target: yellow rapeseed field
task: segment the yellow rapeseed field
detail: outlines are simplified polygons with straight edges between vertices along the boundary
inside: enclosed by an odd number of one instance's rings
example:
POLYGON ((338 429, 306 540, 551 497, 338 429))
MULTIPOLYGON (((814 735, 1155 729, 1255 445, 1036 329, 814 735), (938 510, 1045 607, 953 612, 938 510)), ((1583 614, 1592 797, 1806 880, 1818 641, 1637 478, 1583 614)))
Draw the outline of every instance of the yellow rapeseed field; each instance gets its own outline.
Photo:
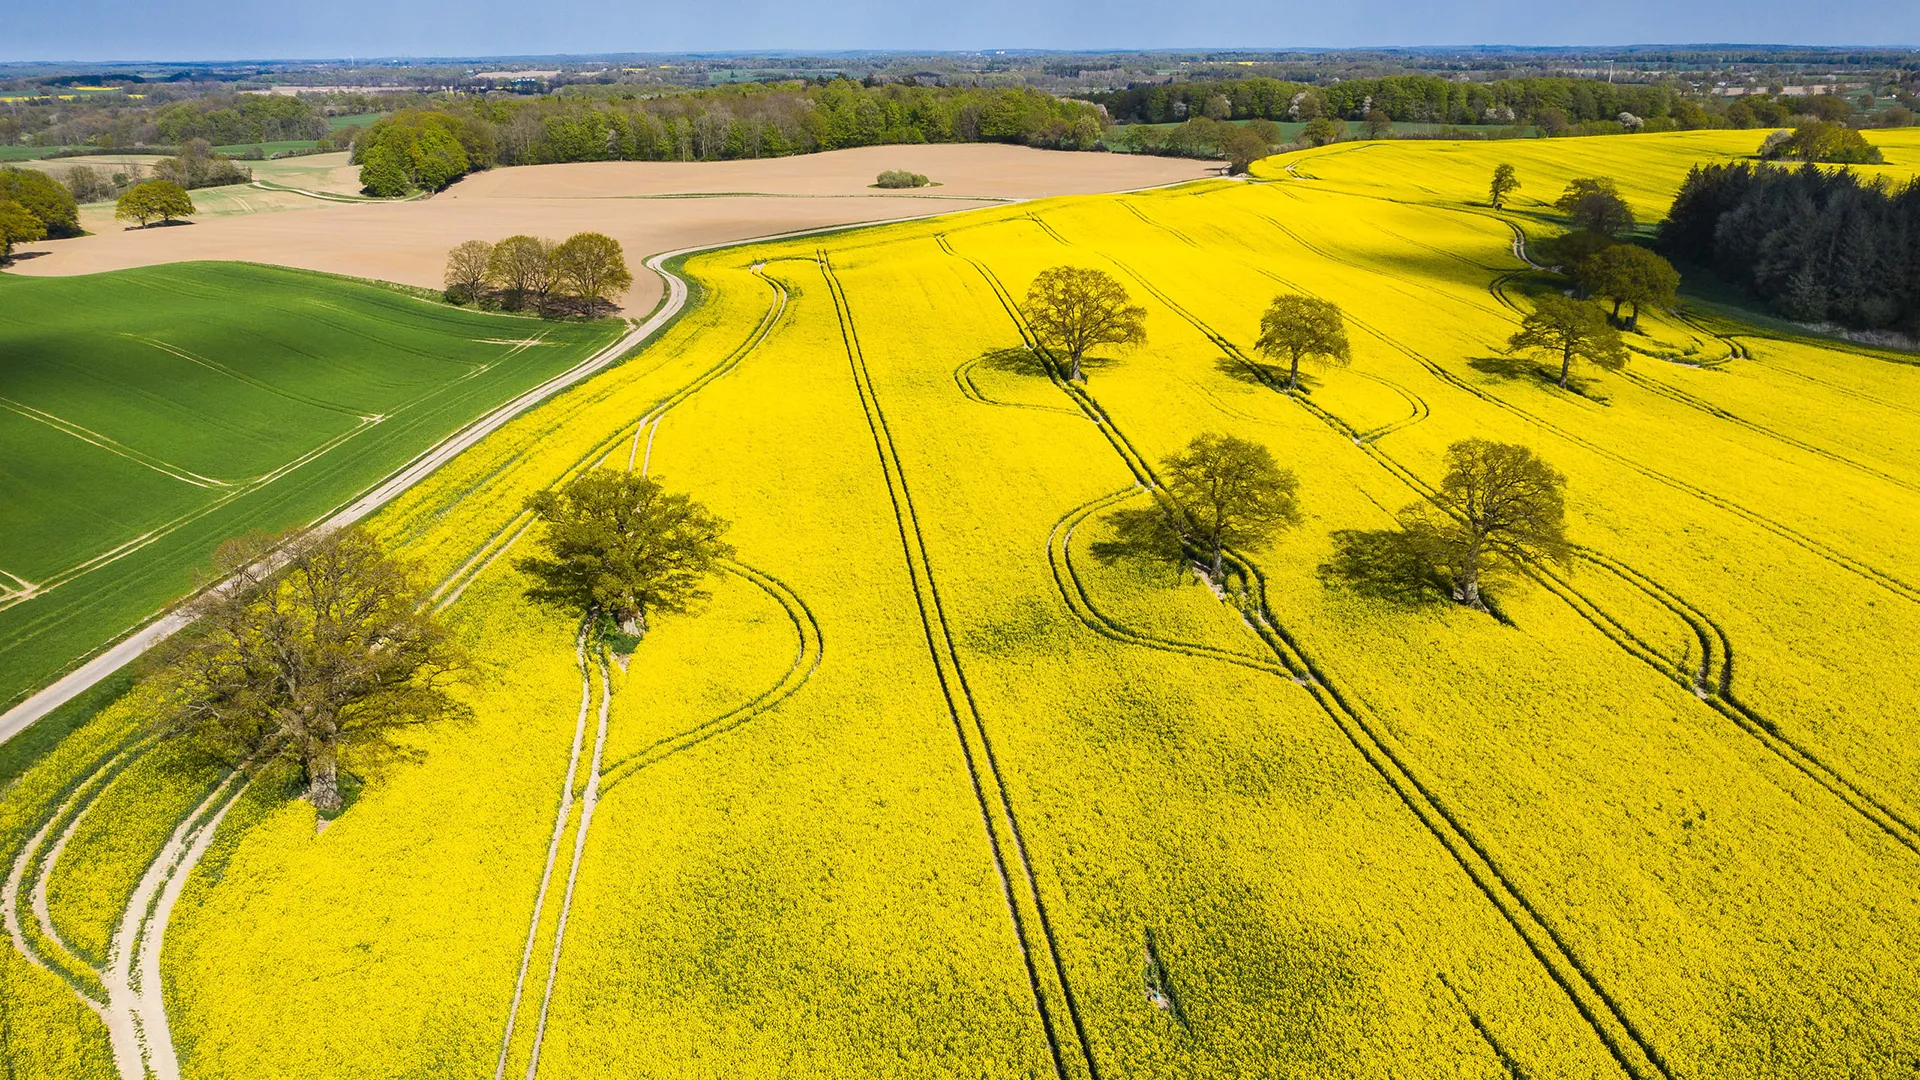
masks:
MULTIPOLYGON (((372 527, 421 567, 474 661, 472 723, 422 735, 423 759, 385 771, 326 829, 271 776, 241 790, 174 910, 162 960, 173 1039, 184 1076, 437 1077, 1626 1077, 1636 1080, 1911 1076, 1920 1058, 1920 656, 1919 367, 1910 356, 1811 336, 1699 302, 1645 316, 1629 366, 1561 392, 1500 350, 1544 282, 1514 248, 1558 228, 1547 205, 1574 176, 1613 176, 1644 222, 1657 220, 1690 164, 1750 153, 1760 132, 1706 133, 1519 142, 1342 144, 1261 162, 1253 180, 1039 202, 724 250, 685 261, 702 301, 647 350, 493 435, 376 517, 372 527), (592 466, 641 469, 727 517, 736 551, 701 611, 662 620, 623 670, 580 647, 577 627, 523 600, 524 497, 592 466), (1526 444, 1567 475, 1574 560, 1499 588, 1498 616, 1366 597, 1321 574, 1339 531, 1382 529, 1439 481, 1448 444, 1472 436, 1526 444), (1144 504, 1160 460, 1203 431, 1258 440, 1298 476, 1303 522, 1240 562, 1226 597, 1166 568, 1100 557, 1110 509, 1144 504), (1091 360, 1084 388, 1048 374, 1014 305, 1038 271, 1061 263, 1107 270, 1147 309, 1148 346, 1091 360), (1335 300, 1347 316, 1352 366, 1309 370, 1301 396, 1271 390, 1250 367, 1261 310, 1281 290, 1335 300), (1508 213, 1484 206, 1486 177, 1511 160, 1525 187, 1508 213)), ((168 762, 142 742, 137 694, 100 714, 0 796, 0 851, 18 875, 20 941, 0 962, 11 1076, 113 1076, 105 1034, 86 1003, 137 880, 219 774, 168 762)), ((1896 176, 1920 166, 1920 140, 1879 133, 1896 176)))

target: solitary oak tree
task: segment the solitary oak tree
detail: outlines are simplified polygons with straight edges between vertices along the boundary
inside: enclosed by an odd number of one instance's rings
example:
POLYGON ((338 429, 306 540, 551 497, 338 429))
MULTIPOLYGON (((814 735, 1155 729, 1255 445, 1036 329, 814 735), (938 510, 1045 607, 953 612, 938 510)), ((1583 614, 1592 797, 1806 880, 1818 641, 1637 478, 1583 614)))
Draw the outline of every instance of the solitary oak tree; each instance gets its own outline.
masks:
POLYGON ((1186 448, 1164 459, 1164 488, 1171 502, 1180 534, 1209 557, 1211 576, 1218 582, 1223 574, 1226 547, 1260 548, 1270 541, 1275 532, 1298 522, 1297 482, 1292 472, 1280 466, 1266 446, 1229 435, 1205 433, 1194 438, 1186 448))
POLYGON ((708 595, 700 586, 719 560, 733 554, 723 536, 729 524, 686 495, 666 492, 658 481, 613 469, 596 469, 580 475, 556 491, 543 491, 528 498, 526 505, 546 526, 540 541, 544 554, 517 560, 516 566, 535 580, 527 596, 596 622, 608 618, 627 635, 644 636, 650 613, 676 613, 708 595))
POLYGON ((1344 366, 1352 360, 1341 311, 1333 302, 1297 294, 1281 294, 1272 301, 1262 318, 1260 335, 1256 342, 1256 349, 1267 358, 1288 363, 1287 391, 1297 388, 1299 367, 1302 359, 1316 359, 1335 366, 1344 366))
POLYGON ((1100 270, 1062 265, 1043 270, 1032 283, 1020 310, 1042 347, 1066 355, 1071 381, 1083 382, 1082 361, 1088 351, 1101 344, 1132 348, 1146 344, 1145 308, 1131 304, 1126 289, 1110 275, 1100 270))
POLYGON ((1509 337, 1508 352, 1531 350, 1558 356, 1560 363, 1558 385, 1564 389, 1568 384, 1570 367, 1575 360, 1587 361, 1609 370, 1620 370, 1627 363, 1627 353, 1618 331, 1609 325, 1603 312, 1589 304, 1558 295, 1542 295, 1536 302, 1536 309, 1523 319, 1521 328, 1509 337))
POLYGON ((388 556, 371 533, 352 528, 326 537, 280 541, 258 535, 223 545, 215 562, 227 576, 194 605, 195 624, 167 644, 151 687, 155 694, 154 724, 163 736, 188 739, 201 751, 232 766, 259 769, 284 760, 299 767, 314 808, 328 816, 340 810, 339 770, 343 757, 364 770, 406 753, 397 736, 409 727, 468 716, 469 709, 446 692, 463 665, 410 568, 388 556))
POLYGON ((168 222, 196 213, 196 208, 186 190, 175 183, 165 180, 149 180, 134 186, 117 201, 115 215, 118 220, 136 222, 142 228, 154 221, 168 222))
POLYGON ((1496 209, 1502 208, 1507 197, 1521 187, 1515 167, 1508 162, 1497 165, 1493 174, 1490 187, 1491 204, 1496 209))
POLYGON ((1565 535, 1564 510, 1565 478, 1525 446, 1475 439, 1454 442, 1447 451, 1447 471, 1431 501, 1408 506, 1399 517, 1413 548, 1449 579, 1454 600, 1478 610, 1487 610, 1482 594, 1483 581, 1490 573, 1516 569, 1530 561, 1548 561, 1567 566, 1571 560, 1571 547, 1565 535))

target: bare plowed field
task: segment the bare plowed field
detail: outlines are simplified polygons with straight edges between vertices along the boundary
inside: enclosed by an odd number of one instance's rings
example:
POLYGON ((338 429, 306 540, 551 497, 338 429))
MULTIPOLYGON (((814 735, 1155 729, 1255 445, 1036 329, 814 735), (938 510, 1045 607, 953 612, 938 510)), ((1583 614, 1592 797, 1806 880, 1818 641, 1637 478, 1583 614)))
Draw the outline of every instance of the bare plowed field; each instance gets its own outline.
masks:
MULTIPOLYGON (((632 265, 647 254, 807 228, 888 220, 977 207, 1008 199, 1125 190, 1204 176, 1214 166, 1198 161, 1103 154, 1050 152, 1019 147, 978 144, 874 147, 770 160, 705 163, 601 162, 502 169, 472 176, 432 199, 398 203, 344 203, 242 187, 196 192, 202 202, 229 191, 254 196, 262 211, 309 203, 301 212, 220 213, 181 227, 121 230, 103 214, 85 221, 96 235, 32 245, 15 267, 22 274, 62 276, 190 260, 255 261, 438 288, 447 250, 466 239, 496 240, 521 232, 560 238, 583 229, 604 232, 621 241, 632 265), (929 175, 939 186, 909 191, 883 191, 869 187, 879 170, 905 168, 929 175)), ((645 312, 657 301, 662 286, 655 276, 642 273, 624 301, 628 311, 645 312)))

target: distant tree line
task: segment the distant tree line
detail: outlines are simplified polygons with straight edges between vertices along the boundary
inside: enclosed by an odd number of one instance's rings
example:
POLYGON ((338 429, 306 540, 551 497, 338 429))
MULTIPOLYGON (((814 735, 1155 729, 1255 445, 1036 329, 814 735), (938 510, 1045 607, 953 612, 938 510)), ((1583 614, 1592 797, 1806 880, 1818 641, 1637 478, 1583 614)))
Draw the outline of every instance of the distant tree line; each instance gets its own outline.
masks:
POLYGON ((177 145, 200 138, 212 145, 319 139, 328 133, 329 123, 311 104, 296 97, 283 95, 234 94, 173 103, 158 110, 153 123, 162 142, 177 145))
POLYGON ((701 161, 763 158, 869 145, 966 142, 997 142, 1063 149, 1095 149, 1106 125, 1097 107, 1024 88, 954 88, 886 84, 869 87, 853 80, 835 79, 819 83, 752 84, 686 93, 645 96, 622 87, 591 88, 605 93, 572 93, 531 98, 448 99, 423 108, 407 109, 377 121, 354 146, 369 191, 393 194, 396 179, 407 188, 436 190, 467 172, 495 166, 608 160, 701 161))
POLYGON ((1884 178, 1864 179, 1849 171, 1733 163, 1695 167, 1683 184, 1660 231, 1660 242, 1676 257, 1706 265, 1765 300, 1774 311, 1791 319, 1872 329, 1897 328, 1920 331, 1920 181, 1896 187, 1884 178))
POLYGON ((1123 124, 1173 123, 1196 118, 1306 122, 1321 117, 1364 123, 1375 112, 1387 121, 1455 125, 1534 125, 1549 134, 1586 134, 1708 128, 1778 127, 1799 116, 1860 126, 1903 126, 1914 122, 1915 112, 1905 103, 1871 112, 1872 104, 1832 94, 1812 95, 1758 94, 1732 98, 1690 95, 1673 85, 1612 83, 1592 78, 1536 77, 1465 83, 1438 76, 1406 75, 1353 79, 1321 86, 1270 78, 1184 81, 1085 94, 1085 99, 1105 108, 1113 121, 1123 124))

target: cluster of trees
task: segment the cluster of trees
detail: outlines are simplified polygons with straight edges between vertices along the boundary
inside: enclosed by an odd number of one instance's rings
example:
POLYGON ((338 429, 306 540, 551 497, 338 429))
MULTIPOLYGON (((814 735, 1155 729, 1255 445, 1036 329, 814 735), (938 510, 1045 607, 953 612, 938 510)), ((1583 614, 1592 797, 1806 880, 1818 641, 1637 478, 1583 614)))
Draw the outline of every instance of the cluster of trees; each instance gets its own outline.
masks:
POLYGON ((1089 103, 1060 99, 1031 89, 930 87, 892 83, 870 87, 854 80, 834 79, 818 83, 754 84, 645 97, 628 87, 582 88, 605 92, 436 102, 431 108, 408 109, 376 122, 354 148, 368 190, 389 192, 399 176, 405 187, 435 190, 466 172, 494 166, 606 160, 695 161, 770 157, 868 145, 946 142, 1005 142, 1064 149, 1094 149, 1106 126, 1102 113, 1089 103))
POLYGON ((405 110, 378 121, 356 141, 352 161, 361 166, 360 177, 365 192, 380 197, 396 197, 414 190, 440 191, 475 168, 485 168, 496 150, 492 134, 477 118, 423 109, 405 110))
POLYGON ((15 245, 51 238, 62 238, 80 235, 77 202, 67 188, 46 173, 15 167, 0 168, 0 261, 10 261, 15 245))
POLYGON ((583 231, 561 242, 525 235, 511 236, 495 244, 475 240, 464 242, 450 251, 444 279, 449 302, 495 304, 513 310, 532 309, 548 317, 573 313, 591 315, 603 311, 633 283, 620 243, 604 234, 583 231))
MULTIPOLYGON (((1636 217, 1610 178, 1576 178, 1552 205, 1566 216, 1570 230, 1539 247, 1571 279, 1581 299, 1596 296, 1613 301, 1610 320, 1596 330, 1587 324, 1600 317, 1582 304, 1567 310, 1548 304, 1556 313, 1556 334, 1604 339, 1606 326, 1615 325, 1634 331, 1642 307, 1665 307, 1673 305, 1681 276, 1671 263, 1647 247, 1622 241, 1637 226, 1636 217), (1630 309, 1622 324, 1622 308, 1630 309)), ((1522 184, 1510 163, 1497 166, 1490 187, 1490 200, 1497 209, 1522 184)), ((1595 344, 1596 353, 1584 357, 1607 365, 1616 353, 1624 357, 1616 344, 1595 344)), ((1562 364, 1560 384, 1566 387, 1568 364, 1583 354, 1559 348, 1562 364)))
POLYGON ((196 213, 196 209, 185 188, 171 181, 160 179, 153 179, 136 184, 117 200, 115 214, 117 220, 134 222, 138 227, 143 228, 154 222, 169 224, 196 213))
MULTIPOLYGON (((1564 533, 1564 478, 1524 446, 1469 439, 1450 446, 1446 476, 1428 499, 1403 509, 1397 531, 1336 537, 1336 560, 1355 581, 1397 580, 1402 595, 1441 587, 1460 603, 1487 611, 1482 589, 1485 576, 1540 561, 1568 562, 1571 550, 1564 533)), ((1299 523, 1297 480, 1265 446, 1229 435, 1207 433, 1164 460, 1153 507, 1116 511, 1108 520, 1114 539, 1095 549, 1104 558, 1143 556, 1201 570, 1223 585, 1231 549, 1260 550, 1281 530, 1299 523)), ((1059 364, 1066 378, 1082 383, 1085 354, 1101 344, 1133 349, 1146 344, 1145 314, 1120 282, 1102 270, 1057 265, 1039 273, 1019 308, 1047 362, 1059 364)), ((1257 348, 1264 357, 1288 366, 1284 391, 1294 392, 1303 359, 1345 365, 1351 355, 1341 310, 1332 302, 1304 294, 1277 295, 1262 316, 1257 348)), ((1593 305, 1550 296, 1514 337, 1512 348, 1558 348, 1568 358, 1624 358, 1618 335, 1593 305), (1572 337, 1551 335, 1554 322, 1572 321, 1572 337)))
POLYGON ((1768 303, 1775 312, 1797 321, 1837 323, 1855 328, 1920 330, 1920 182, 1897 187, 1883 178, 1864 180, 1849 170, 1829 171, 1808 164, 1798 168, 1736 163, 1695 167, 1684 182, 1660 231, 1660 243, 1676 257, 1708 266, 1768 303))
POLYGON ((160 141, 170 145, 181 145, 196 139, 215 145, 318 139, 328 134, 329 122, 312 104, 290 95, 230 94, 178 102, 159 108, 152 121, 160 141))
POLYGON ((1860 131, 1835 123, 1816 120, 1803 123, 1791 131, 1780 131, 1768 136, 1759 149, 1759 156, 1764 160, 1796 159, 1807 162, 1854 164, 1883 164, 1884 157, 1880 150, 1868 143, 1860 131))
POLYGON ((884 170, 878 175, 874 186, 885 189, 899 189, 914 188, 931 185, 931 181, 926 175, 904 170, 884 170))
MULTIPOLYGON (((1272 153, 1288 141, 1278 123, 1264 120, 1236 124, 1199 116, 1171 128, 1130 125, 1111 129, 1101 143, 1105 148, 1121 152, 1208 159, 1228 159, 1230 172, 1243 173, 1251 162, 1272 153)), ((1330 136, 1324 140, 1331 143, 1336 136, 1330 136)))
POLYGON ((215 151, 205 139, 189 139, 180 146, 175 156, 164 158, 154 165, 154 178, 168 181, 186 189, 220 186, 249 182, 252 178, 251 169, 215 151))

